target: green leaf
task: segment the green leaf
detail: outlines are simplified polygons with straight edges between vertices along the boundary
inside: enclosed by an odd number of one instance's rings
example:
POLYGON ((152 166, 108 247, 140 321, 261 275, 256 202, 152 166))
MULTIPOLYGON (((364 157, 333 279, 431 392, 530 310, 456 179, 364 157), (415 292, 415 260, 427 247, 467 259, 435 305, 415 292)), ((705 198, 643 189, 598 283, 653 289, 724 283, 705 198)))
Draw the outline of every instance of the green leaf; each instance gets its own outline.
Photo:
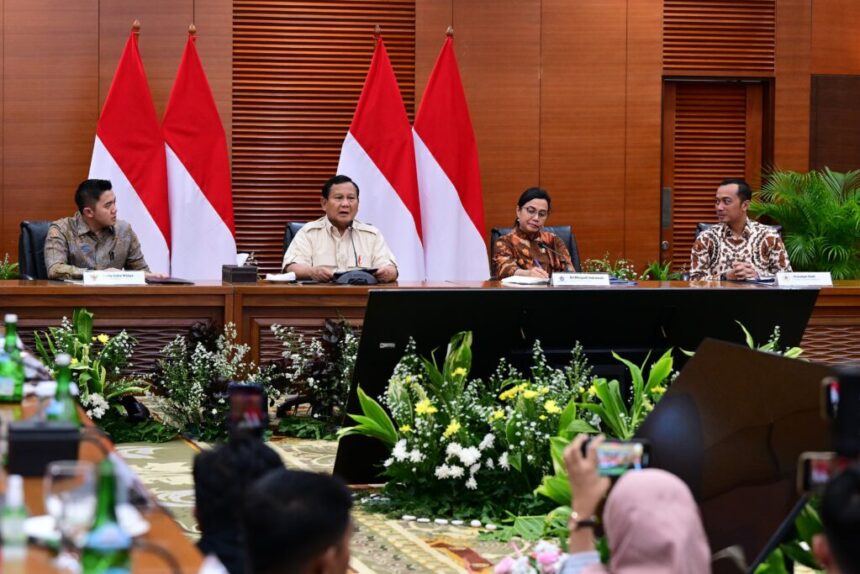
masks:
POLYGON ((562 475, 552 475, 550 476, 544 476, 541 485, 535 489, 535 493, 545 497, 560 505, 570 505, 571 501, 571 493, 569 481, 567 477, 562 475))
POLYGON ((381 439, 384 442, 392 446, 398 441, 398 434, 391 419, 378 402, 366 394, 359 386, 357 392, 360 404, 364 414, 376 424, 383 435, 381 439))
POLYGON ((755 574, 790 574, 786 568, 784 556, 781 550, 777 548, 767 557, 768 558, 755 569, 755 574))
POLYGON ((659 385, 665 381, 672 371, 673 365, 672 349, 668 349, 656 362, 652 364, 650 368, 648 380, 645 386, 645 390, 650 392, 654 387, 659 385))
POLYGON ((576 406, 576 398, 571 398, 563 410, 559 417, 558 430, 558 435, 563 435, 567 430, 571 422, 575 420, 577 411, 576 406))
POLYGON ((559 433, 563 436, 569 435, 571 439, 581 433, 592 434, 596 434, 600 431, 585 421, 580 419, 577 419, 572 421, 566 428, 564 433, 559 433))
POLYGON ((550 437, 550 451, 554 472, 557 474, 566 474, 566 465, 564 459, 564 452, 570 442, 571 441, 561 437, 550 437))
POLYGON ((745 340, 747 345, 751 350, 756 348, 754 340, 751 334, 746 328, 739 320, 734 321, 740 326, 745 336, 745 340))
POLYGON ((519 452, 509 452, 508 460, 512 468, 513 468, 519 472, 522 472, 522 454, 519 452))
POLYGON ((545 516, 541 515, 537 516, 516 516, 512 527, 515 535, 525 540, 534 541, 539 540, 543 534, 545 521, 545 516))

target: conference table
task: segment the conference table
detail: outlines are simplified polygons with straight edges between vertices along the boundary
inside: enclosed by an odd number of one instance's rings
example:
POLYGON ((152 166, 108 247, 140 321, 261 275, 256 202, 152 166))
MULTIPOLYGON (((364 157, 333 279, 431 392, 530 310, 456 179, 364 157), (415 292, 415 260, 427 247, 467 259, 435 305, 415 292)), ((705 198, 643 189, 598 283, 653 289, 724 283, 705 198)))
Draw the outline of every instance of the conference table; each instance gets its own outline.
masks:
MULTIPOLYGON (((250 356, 256 361, 278 359, 281 347, 269 329, 274 324, 286 325, 306 334, 316 332, 329 319, 344 319, 359 329, 362 325, 369 292, 375 289, 515 289, 496 281, 474 282, 398 283, 386 285, 364 286, 306 284, 202 282, 194 285, 158 285, 111 287, 88 286, 48 281, 0 281, 0 313, 15 312, 19 317, 19 331, 26 344, 32 344, 33 332, 59 325, 63 316, 71 317, 74 307, 84 307, 95 313, 95 331, 114 334, 123 328, 138 340, 134 361, 136 369, 151 369, 162 348, 176 336, 185 333, 190 326, 200 321, 220 325, 230 321, 236 325, 238 341, 250 345, 250 356)), ((801 344, 807 359, 825 363, 860 362, 860 281, 836 281, 834 286, 821 289, 801 344)), ((670 282, 640 281, 634 286, 606 288, 679 290, 694 289, 780 289, 775 286, 726 282, 670 282)), ((537 289, 566 289, 542 286, 537 289)))
MULTIPOLYGON (((150 529, 140 540, 167 550, 174 558, 183 574, 193 574, 199 571, 203 558, 196 546, 189 540, 167 511, 152 504, 152 508, 143 512, 143 516, 150 524, 150 529)), ((17 561, 6 560, 0 563, 0 571, 4 574, 48 574, 60 571, 52 563, 54 556, 53 551, 30 544, 27 549, 27 553, 23 560, 17 561)), ((165 561, 151 551, 134 549, 132 553, 132 570, 133 574, 172 572, 165 561)), ((24 478, 25 500, 31 516, 44 514, 43 491, 43 478, 40 476, 24 478)), ((7 404, 0 405, 0 420, 9 421, 32 416, 37 409, 38 401, 35 397, 27 397, 21 405, 7 404)), ((102 448, 87 441, 82 441, 79 448, 79 459, 97 462, 103 457, 102 447, 112 451, 113 446, 108 439, 101 438, 102 448)), ((85 426, 93 425, 80 410, 85 426)), ((5 473, 1 490, 5 491, 5 473)))

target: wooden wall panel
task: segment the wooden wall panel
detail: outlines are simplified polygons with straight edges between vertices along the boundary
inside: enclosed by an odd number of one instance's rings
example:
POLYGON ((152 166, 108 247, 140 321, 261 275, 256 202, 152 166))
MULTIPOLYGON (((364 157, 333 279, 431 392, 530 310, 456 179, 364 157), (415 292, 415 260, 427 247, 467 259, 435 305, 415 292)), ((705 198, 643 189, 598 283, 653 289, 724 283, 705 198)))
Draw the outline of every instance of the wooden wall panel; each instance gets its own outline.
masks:
POLYGON ((843 172, 860 168, 860 106, 860 75, 814 75, 812 81, 812 91, 810 147, 810 169, 821 169, 828 167, 833 170, 843 172))
MULTIPOLYGON (((219 114, 227 136, 228 148, 232 154, 232 127, 232 26, 233 4, 232 0, 193 0, 193 15, 197 30, 196 46, 207 76, 219 114)), ((175 67, 179 67, 177 61, 175 67)))
POLYGON ((641 0, 628 4, 626 107, 626 131, 624 201, 624 255, 641 268, 650 261, 659 260, 660 224, 661 96, 662 92, 661 69, 661 35, 662 29, 661 0, 641 0))
POLYGON ((810 12, 809 22, 811 22, 811 74, 860 74, 860 43, 857 38, 857 31, 860 26, 860 12, 857 0, 828 0, 824 2, 808 0, 810 12))
POLYGON ((810 100, 810 83, 812 16, 812 0, 777 0, 776 54, 773 138, 774 142, 774 167, 778 169, 804 171, 809 168, 810 100))
MULTIPOLYGON (((415 38, 415 105, 416 113, 431 72, 444 42, 446 31, 449 25, 453 25, 453 12, 454 0, 415 0, 415 17, 416 21, 415 38)), ((455 29, 455 51, 459 51, 456 41, 457 31, 455 29)))
MULTIPOLYGON (((541 183, 538 160, 540 131, 540 52, 541 2, 537 0, 499 0, 491 3, 460 1, 454 4, 453 19, 456 49, 464 86, 478 145, 485 213, 486 238, 491 227, 510 226, 515 217, 516 200, 525 188, 541 183)), ((441 36, 435 43, 437 53, 441 46, 441 36)), ((554 215, 551 221, 563 221, 554 215)))
POLYGON ((601 256, 608 251, 613 258, 622 255, 624 248, 626 115, 627 72, 626 43, 627 2, 623 0, 543 0, 542 5, 542 57, 540 159, 540 182, 553 196, 552 224, 571 223, 577 236, 582 259, 601 256))
POLYGON ((93 143, 93 133, 98 111, 98 4, 89 0, 6 0, 4 8, 4 75, 3 94, 5 114, 3 125, 3 244, 0 250, 17 254, 18 223, 24 219, 52 219, 69 213, 76 182, 85 177, 93 143))

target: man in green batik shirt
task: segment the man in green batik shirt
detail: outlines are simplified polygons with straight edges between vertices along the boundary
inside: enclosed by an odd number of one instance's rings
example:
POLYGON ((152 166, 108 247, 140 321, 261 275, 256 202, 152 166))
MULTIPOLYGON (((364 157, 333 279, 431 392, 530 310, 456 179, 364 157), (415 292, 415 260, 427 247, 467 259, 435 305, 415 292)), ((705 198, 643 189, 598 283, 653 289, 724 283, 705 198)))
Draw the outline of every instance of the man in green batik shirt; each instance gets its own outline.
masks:
POLYGON ((49 279, 81 279, 85 270, 143 270, 147 277, 163 277, 163 275, 151 273, 142 253, 139 240, 128 222, 117 220, 116 197, 109 180, 88 179, 81 183, 75 193, 75 201, 79 210, 75 215, 52 222, 46 237, 44 255, 49 279))

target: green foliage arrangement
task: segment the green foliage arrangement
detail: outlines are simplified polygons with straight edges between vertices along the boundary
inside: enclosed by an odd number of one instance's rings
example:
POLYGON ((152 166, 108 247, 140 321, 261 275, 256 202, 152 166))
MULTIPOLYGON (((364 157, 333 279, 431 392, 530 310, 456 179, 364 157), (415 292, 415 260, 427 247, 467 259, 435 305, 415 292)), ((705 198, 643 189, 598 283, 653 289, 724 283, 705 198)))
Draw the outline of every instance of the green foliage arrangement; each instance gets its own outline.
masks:
POLYGON ((19 276, 18 268, 19 264, 16 262, 10 262, 8 253, 5 253, 2 262, 0 262, 0 280, 8 280, 17 279, 19 276))
POLYGON ((272 365, 273 384, 277 385, 285 399, 278 408, 279 432, 301 438, 333 438, 337 430, 342 424, 358 350, 358 339, 349 323, 344 320, 339 321, 327 320, 317 337, 308 337, 290 327, 275 324, 270 328, 282 347, 281 359, 272 365), (301 409, 301 405, 307 405, 308 409, 301 409))
POLYGON ((671 271, 671 260, 663 264, 657 261, 653 261, 648 264, 639 278, 643 280, 668 281, 683 280, 683 273, 680 271, 671 271))
POLYGON ((625 258, 618 258, 614 261, 611 260, 609 253, 605 253, 603 259, 586 259, 583 265, 583 269, 587 272, 592 273, 607 273, 611 276, 621 280, 635 280, 637 277, 632 261, 625 258))
POLYGON ((860 170, 841 173, 826 168, 820 171, 811 171, 807 173, 780 171, 773 172, 750 206, 750 214, 756 217, 764 216, 782 225, 785 245, 793 268, 798 271, 829 271, 834 279, 860 279, 860 170))
POLYGON ((273 383, 273 374, 270 368, 261 369, 254 363, 247 360, 249 346, 237 343, 235 326, 229 322, 220 333, 211 325, 199 323, 191 327, 188 334, 178 336, 163 348, 153 380, 154 393, 150 395, 155 408, 168 424, 197 439, 210 442, 226 439, 228 435, 226 423, 228 409, 227 392, 228 384, 233 381, 259 384, 264 388, 271 404, 279 398, 281 391, 273 383))

